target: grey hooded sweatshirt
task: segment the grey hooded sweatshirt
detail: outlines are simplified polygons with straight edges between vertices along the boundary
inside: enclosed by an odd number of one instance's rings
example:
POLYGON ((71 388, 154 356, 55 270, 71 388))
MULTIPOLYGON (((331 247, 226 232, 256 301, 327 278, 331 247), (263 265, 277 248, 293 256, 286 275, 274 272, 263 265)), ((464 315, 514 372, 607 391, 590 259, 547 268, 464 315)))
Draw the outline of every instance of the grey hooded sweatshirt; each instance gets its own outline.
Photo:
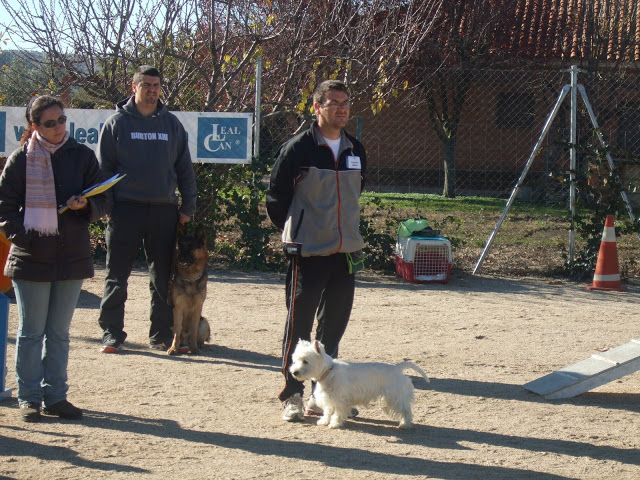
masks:
POLYGON ((128 201, 149 204, 178 204, 177 188, 182 199, 180 212, 190 217, 195 213, 197 192, 194 172, 188 145, 187 134, 177 117, 168 111, 162 102, 158 101, 158 108, 154 114, 145 117, 137 111, 132 97, 116 105, 116 113, 107 119, 101 131, 97 155, 104 177, 110 178, 117 173, 128 175, 108 191, 112 202, 128 201))

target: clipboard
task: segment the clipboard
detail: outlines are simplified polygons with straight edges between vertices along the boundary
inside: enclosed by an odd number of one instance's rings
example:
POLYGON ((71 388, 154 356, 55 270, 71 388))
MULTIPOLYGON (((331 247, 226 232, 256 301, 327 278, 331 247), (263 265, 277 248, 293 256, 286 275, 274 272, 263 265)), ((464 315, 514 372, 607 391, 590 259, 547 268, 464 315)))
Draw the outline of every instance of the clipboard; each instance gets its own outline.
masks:
MULTIPOLYGON (((127 175, 125 174, 123 175, 117 174, 105 181, 87 188, 80 193, 77 197, 82 197, 87 198, 104 192, 112 187, 123 178, 127 175)), ((69 210, 69 206, 65 206, 58 209, 58 214, 61 214, 69 210)))

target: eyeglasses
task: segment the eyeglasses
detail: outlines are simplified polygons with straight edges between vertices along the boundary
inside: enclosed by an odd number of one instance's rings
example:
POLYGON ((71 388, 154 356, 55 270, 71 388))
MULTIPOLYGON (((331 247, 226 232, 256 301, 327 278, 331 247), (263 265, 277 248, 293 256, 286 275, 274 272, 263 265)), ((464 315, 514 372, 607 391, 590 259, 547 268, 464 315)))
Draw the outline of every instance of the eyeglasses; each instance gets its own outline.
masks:
POLYGON ((53 128, 57 126, 55 125, 61 124, 59 125, 65 124, 67 120, 67 116, 66 115, 62 115, 56 120, 53 119, 42 122, 38 124, 47 128, 53 128))
POLYGON ((349 109, 351 105, 350 101, 341 102, 337 102, 331 101, 326 103, 322 104, 322 106, 327 108, 334 109, 340 108, 343 109, 349 109))

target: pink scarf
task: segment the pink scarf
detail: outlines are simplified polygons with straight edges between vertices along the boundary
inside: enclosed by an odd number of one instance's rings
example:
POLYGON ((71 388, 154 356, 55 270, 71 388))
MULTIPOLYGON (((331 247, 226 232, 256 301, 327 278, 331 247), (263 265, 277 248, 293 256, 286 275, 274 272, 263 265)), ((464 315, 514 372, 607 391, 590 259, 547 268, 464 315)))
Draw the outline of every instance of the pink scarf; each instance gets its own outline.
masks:
POLYGON ((54 235, 58 233, 58 221, 55 186, 51 160, 51 155, 57 151, 70 137, 67 131, 63 140, 58 144, 52 144, 43 138, 38 132, 34 131, 28 141, 26 167, 26 186, 25 205, 24 226, 26 231, 33 230, 42 235, 54 235))

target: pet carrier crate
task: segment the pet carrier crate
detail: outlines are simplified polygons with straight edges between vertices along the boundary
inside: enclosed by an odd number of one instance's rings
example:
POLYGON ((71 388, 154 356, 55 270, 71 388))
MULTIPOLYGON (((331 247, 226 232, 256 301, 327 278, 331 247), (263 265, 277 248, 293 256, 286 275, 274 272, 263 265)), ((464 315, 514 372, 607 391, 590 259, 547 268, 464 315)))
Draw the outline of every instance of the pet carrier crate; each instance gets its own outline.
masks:
POLYGON ((396 246, 396 273, 408 281, 418 283, 448 283, 453 261, 450 241, 443 237, 399 237, 396 246))

